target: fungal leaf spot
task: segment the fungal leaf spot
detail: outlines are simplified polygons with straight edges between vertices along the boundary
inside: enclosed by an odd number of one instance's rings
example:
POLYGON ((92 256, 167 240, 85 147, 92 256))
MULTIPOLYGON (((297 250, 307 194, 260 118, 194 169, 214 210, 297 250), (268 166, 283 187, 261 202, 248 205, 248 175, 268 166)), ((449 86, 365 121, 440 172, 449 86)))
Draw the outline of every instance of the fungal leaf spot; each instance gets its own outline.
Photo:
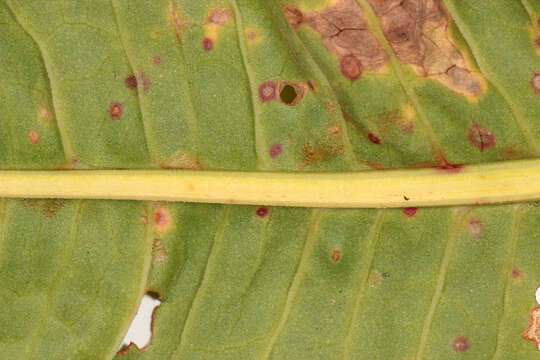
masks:
POLYGON ((494 147, 496 143, 494 135, 484 128, 477 124, 475 124, 469 129, 468 139, 471 144, 477 148, 482 152, 486 149, 494 147))
POLYGON ((40 140, 40 134, 37 132, 33 130, 28 133, 28 135, 29 141, 34 145, 38 144, 40 140))
POLYGON ((267 102, 272 100, 275 99, 277 86, 275 82, 269 81, 267 81, 260 85, 259 90, 259 97, 262 102, 267 102))
POLYGON ((199 162, 187 153, 183 152, 174 156, 168 160, 160 164, 160 167, 170 169, 183 169, 200 170, 201 166, 199 162))
POLYGON ((278 89, 280 102, 288 106, 294 106, 298 104, 304 97, 307 91, 307 87, 303 84, 299 83, 285 82, 281 82, 278 89))
POLYGON ((126 87, 130 89, 135 90, 137 89, 138 82, 136 76, 132 74, 127 77, 126 76, 125 83, 126 87))
POLYGON ((486 87, 484 78, 478 73, 471 70, 471 66, 467 63, 465 55, 456 47, 451 38, 449 31, 450 19, 439 0, 368 0, 379 18, 383 32, 395 55, 402 63, 412 65, 419 76, 430 77, 438 80, 455 92, 461 93, 471 100, 478 97, 486 87))
POLYGON ((540 343, 540 306, 537 306, 530 311, 529 323, 527 329, 523 332, 522 336, 525 340, 534 342, 538 350, 540 343))
POLYGON ((156 264, 162 263, 167 260, 168 256, 168 254, 165 248, 161 239, 158 238, 154 240, 152 250, 152 257, 155 265, 156 264))
POLYGON ((187 27, 187 21, 182 15, 179 9, 177 4, 175 2, 171 2, 169 6, 169 21, 172 25, 175 36, 177 40, 178 44, 182 45, 182 37, 184 32, 187 27))
POLYGON ((319 33, 326 49, 338 59, 340 70, 344 77, 354 81, 362 75, 364 70, 371 71, 376 71, 382 68, 388 61, 388 57, 378 40, 368 28, 367 20, 361 6, 354 0, 339 0, 332 7, 300 16, 298 12, 289 7, 283 9, 285 16, 294 29, 303 23, 312 28, 319 33))
POLYGON ((214 47, 214 43, 212 39, 208 38, 204 38, 202 42, 202 46, 205 51, 209 51, 213 49, 214 47))
POLYGON ((467 352, 470 346, 470 345, 467 338, 465 337, 458 337, 453 340, 452 346, 455 352, 459 353, 463 353, 467 352))
POLYGON ((111 103, 109 107, 109 113, 112 120, 119 120, 121 117, 123 113, 123 108, 121 104, 116 102, 112 103, 111 103))
POLYGON ((535 93, 540 94, 540 73, 535 73, 531 79, 530 83, 532 89, 535 93))
POLYGON ((342 258, 343 255, 341 250, 337 249, 335 249, 331 252, 330 257, 330 259, 332 263, 336 264, 340 262, 342 258))
POLYGON ((403 208, 403 212, 405 216, 410 218, 415 216, 418 210, 418 208, 414 207, 403 208))
POLYGON ((281 144, 274 144, 270 147, 269 152, 269 154, 271 158, 275 158, 279 157, 283 150, 283 148, 281 144))
POLYGON ((290 5, 285 5, 282 10, 283 13, 286 20, 290 26, 294 29, 296 29, 304 20, 304 16, 302 12, 298 9, 290 5))
POLYGON ((165 232, 169 229, 171 225, 172 219, 169 209, 165 206, 160 206, 157 210, 154 218, 156 227, 156 232, 160 233, 164 233, 165 232))
POLYGON ((268 208, 264 207, 259 207, 255 212, 257 216, 261 218, 265 218, 268 214, 269 212, 268 208))
POLYGON ((467 230, 471 238, 476 239, 476 238, 480 238, 484 233, 484 225, 482 221, 477 219, 473 219, 468 222, 467 226, 467 230))

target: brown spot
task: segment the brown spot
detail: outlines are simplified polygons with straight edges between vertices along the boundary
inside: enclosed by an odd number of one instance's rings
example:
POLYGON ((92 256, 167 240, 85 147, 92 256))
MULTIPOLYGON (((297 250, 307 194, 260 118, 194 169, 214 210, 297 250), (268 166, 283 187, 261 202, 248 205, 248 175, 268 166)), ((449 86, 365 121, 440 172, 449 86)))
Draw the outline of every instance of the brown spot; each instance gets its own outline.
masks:
POLYGON ((301 83, 286 82, 286 81, 280 83, 278 87, 279 98, 280 102, 288 106, 294 106, 298 104, 304 97, 307 91, 307 86, 301 83))
POLYGON ((214 43, 212 39, 208 38, 204 38, 202 42, 202 46, 205 51, 209 51, 213 49, 214 47, 214 43))
POLYGON ((341 59, 340 64, 340 68, 341 72, 345 77, 354 81, 359 78, 362 74, 363 69, 361 62, 357 58, 352 55, 349 55, 341 59))
POLYGON ((267 102, 272 100, 275 99, 277 86, 275 82, 269 81, 265 81, 259 88, 259 96, 262 102, 267 102))
POLYGON ((156 56, 154 57, 153 58, 153 62, 155 65, 159 65, 161 64, 161 60, 160 57, 156 56))
POLYGON ((540 345, 540 306, 537 306, 530 311, 530 315, 529 322, 527 329, 523 332, 522 336, 525 340, 534 342, 537 350, 540 345))
POLYGON ((172 26, 177 40, 179 44, 182 44, 182 37, 185 30, 187 26, 187 22, 181 14, 177 4, 175 2, 171 2, 169 6, 169 20, 172 26))
POLYGON ((269 212, 268 208, 264 207, 259 207, 255 212, 258 217, 263 218, 267 216, 269 212))
POLYGON ((418 208, 414 207, 403 208, 403 213, 408 217, 414 217, 416 214, 418 210, 418 208))
POLYGON ((468 350, 470 346, 467 338, 463 337, 457 337, 459 338, 455 338, 452 344, 452 346, 455 352, 460 353, 464 353, 468 350))
POLYGON ((383 272, 382 274, 383 278, 389 278, 390 276, 391 275, 387 272, 383 272))
POLYGON ((283 149, 282 145, 280 144, 274 144, 270 147, 269 152, 269 154, 271 158, 277 158, 282 153, 283 149))
POLYGON ((464 56, 453 43, 449 33, 450 18, 438 0, 368 0, 379 17, 383 32, 397 58, 403 63, 412 65, 419 76, 432 77, 440 81, 454 91, 470 96, 478 96, 484 87, 484 80, 480 75, 472 72, 464 56))
POLYGON ((125 84, 127 88, 136 90, 137 88, 138 82, 136 76, 132 74, 125 78, 125 84))
POLYGON ((334 138, 327 138, 323 139, 319 145, 315 146, 309 142, 303 146, 302 151, 304 158, 304 163, 299 168, 303 168, 343 154, 344 152, 344 147, 342 142, 335 138, 335 135, 334 138))
POLYGON ((315 88, 312 82, 308 80, 307 83, 308 86, 310 90, 315 91, 315 88))
POLYGON ((380 163, 367 162, 367 165, 371 168, 375 170, 383 170, 385 169, 383 165, 379 164, 380 163))
POLYGON ((304 16, 302 12, 298 9, 290 5, 285 5, 282 9, 285 18, 289 25, 294 29, 296 29, 304 20, 304 16))
POLYGON ((373 287, 377 286, 381 283, 382 279, 382 276, 380 272, 376 270, 371 270, 368 276, 368 282, 371 287, 373 287))
POLYGON ((40 140, 40 134, 37 132, 33 130, 28 133, 28 135, 29 141, 34 145, 38 144, 40 140))
POLYGON ((109 113, 112 119, 114 120, 118 120, 122 116, 123 110, 122 106, 120 103, 114 102, 109 106, 109 113))
POLYGON ((495 137, 488 131, 484 128, 477 124, 474 124, 469 131, 468 138, 470 143, 481 151, 485 149, 491 148, 495 146, 495 137))
POLYGON ((26 199, 22 201, 24 205, 34 210, 39 211, 48 219, 54 217, 57 213, 68 201, 60 199, 48 200, 30 199, 26 199))
POLYGON ((376 71, 385 65, 388 61, 388 57, 378 40, 368 28, 367 20, 362 9, 355 0, 339 0, 335 5, 317 12, 313 12, 306 15, 303 22, 319 33, 326 49, 338 59, 341 71, 345 77, 354 80, 361 76, 363 71, 376 71))
POLYGON ((216 9, 214 10, 213 10, 208 18, 208 23, 212 23, 218 25, 224 25, 232 18, 233 14, 232 10, 228 9, 216 9))
POLYGON ((43 120, 47 122, 51 120, 52 120, 52 115, 50 110, 47 106, 43 105, 39 105, 37 111, 39 117, 43 120))
POLYGON ((201 166, 199 162, 187 153, 181 153, 178 155, 174 156, 165 162, 161 163, 159 167, 170 169, 185 169, 200 170, 201 166))
POLYGON ((161 263, 167 260, 168 256, 168 254, 163 244, 162 240, 158 238, 154 240, 152 250, 152 254, 154 263, 161 263))
POLYGON ((468 222, 467 226, 467 230, 471 238, 480 238, 484 233, 484 225, 482 221, 477 219, 473 219, 468 222))
POLYGON ((172 218, 169 209, 165 206, 161 206, 161 207, 157 209, 155 216, 156 231, 159 233, 162 233, 166 231, 170 226, 172 221, 172 218))
POLYGON ((512 271, 512 275, 514 279, 516 279, 520 278, 521 274, 522 273, 518 270, 520 269, 514 268, 512 271))
POLYGON ((535 73, 531 79, 530 83, 531 85, 532 90, 536 93, 540 93, 540 73, 535 73))
POLYGON ((330 259, 332 263, 336 264, 340 262, 342 258, 342 251, 337 249, 334 249, 330 255, 330 259))
POLYGON ((539 37, 537 38, 536 38, 534 42, 536 46, 536 47, 540 49, 540 37, 539 37))
POLYGON ((381 140, 375 135, 372 133, 368 133, 367 136, 368 140, 374 144, 378 145, 381 144, 381 140))

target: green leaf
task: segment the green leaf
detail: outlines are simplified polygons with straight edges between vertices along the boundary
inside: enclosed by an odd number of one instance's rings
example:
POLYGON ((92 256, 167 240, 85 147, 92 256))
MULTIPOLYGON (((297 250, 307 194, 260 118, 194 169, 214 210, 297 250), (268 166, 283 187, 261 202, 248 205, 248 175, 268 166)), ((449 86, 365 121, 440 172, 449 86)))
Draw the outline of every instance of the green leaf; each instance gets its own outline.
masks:
MULTIPOLYGON (((329 180, 340 179, 340 172, 441 166, 440 176, 451 176, 467 165, 540 156, 540 0, 302 0, 108 0, 0 0, 0 170, 27 170, 157 169, 171 169, 302 172, 308 182, 312 172, 329 172, 329 180)), ((155 314, 153 343, 145 350, 131 349, 117 358, 164 359, 537 359, 540 322, 533 293, 540 282, 538 222, 540 218, 538 203, 526 202, 505 205, 390 209, 329 209, 99 200, 53 200, 3 199, 0 205, 0 354, 9 359, 113 359, 144 292, 160 293, 163 302, 155 314)))

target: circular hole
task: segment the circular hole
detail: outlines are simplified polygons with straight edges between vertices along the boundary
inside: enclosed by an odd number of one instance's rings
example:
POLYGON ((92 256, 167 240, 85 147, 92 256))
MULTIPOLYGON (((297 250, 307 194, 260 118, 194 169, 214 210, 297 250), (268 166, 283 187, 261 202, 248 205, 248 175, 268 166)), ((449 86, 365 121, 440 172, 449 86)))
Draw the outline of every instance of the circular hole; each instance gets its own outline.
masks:
POLYGON ((280 98, 282 102, 288 105, 290 105, 294 103, 298 95, 296 90, 294 86, 290 85, 286 84, 288 85, 283 86, 280 92, 280 98))

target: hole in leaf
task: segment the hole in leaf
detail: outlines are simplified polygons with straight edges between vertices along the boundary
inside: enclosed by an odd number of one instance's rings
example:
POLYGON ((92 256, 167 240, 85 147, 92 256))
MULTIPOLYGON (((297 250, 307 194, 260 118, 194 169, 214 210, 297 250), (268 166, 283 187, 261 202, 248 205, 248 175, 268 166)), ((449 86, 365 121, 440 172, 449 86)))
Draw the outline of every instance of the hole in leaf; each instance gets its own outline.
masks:
POLYGON ((280 98, 284 103, 288 105, 292 105, 295 101, 298 95, 295 88, 291 85, 286 84, 288 85, 283 86, 280 92, 280 98))
POLYGON ((540 304, 540 288, 539 286, 536 290, 535 295, 537 303, 540 304))
POLYGON ((153 333, 152 325, 154 313, 161 303, 159 294, 150 290, 144 296, 137 312, 123 341, 119 354, 127 354, 131 347, 135 346, 140 351, 144 351, 150 344, 152 339, 153 333))

